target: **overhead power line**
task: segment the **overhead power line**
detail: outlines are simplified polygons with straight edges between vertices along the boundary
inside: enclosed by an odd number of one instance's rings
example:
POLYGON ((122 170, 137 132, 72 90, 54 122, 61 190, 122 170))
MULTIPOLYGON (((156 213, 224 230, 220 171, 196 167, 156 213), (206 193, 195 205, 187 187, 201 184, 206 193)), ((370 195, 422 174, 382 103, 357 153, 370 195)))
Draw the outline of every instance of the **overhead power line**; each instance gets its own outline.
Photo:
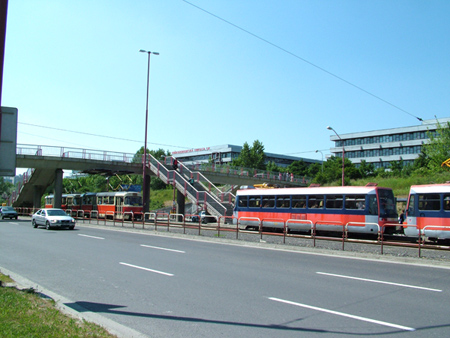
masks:
MULTIPOLYGON (((139 143, 143 144, 143 141, 128 139, 112 136, 96 134, 78 131, 69 130, 65 129, 58 128, 39 125, 26 123, 22 122, 18 122, 18 124, 26 125, 36 127, 49 129, 78 134, 86 135, 90 136, 106 138, 124 141, 139 143)), ((172 147, 184 149, 187 147, 183 146, 179 146, 164 144, 148 142, 150 144, 156 145, 159 146, 172 147)))
POLYGON ((389 105, 394 108, 403 112, 415 118, 420 121, 424 121, 422 118, 418 117, 394 104, 386 100, 343 78, 311 62, 288 50, 270 41, 235 24, 223 18, 200 7, 186 0, 181 0, 184 2, 226 23, 254 37, 273 47, 278 49, 306 63, 339 80, 369 95, 389 105))

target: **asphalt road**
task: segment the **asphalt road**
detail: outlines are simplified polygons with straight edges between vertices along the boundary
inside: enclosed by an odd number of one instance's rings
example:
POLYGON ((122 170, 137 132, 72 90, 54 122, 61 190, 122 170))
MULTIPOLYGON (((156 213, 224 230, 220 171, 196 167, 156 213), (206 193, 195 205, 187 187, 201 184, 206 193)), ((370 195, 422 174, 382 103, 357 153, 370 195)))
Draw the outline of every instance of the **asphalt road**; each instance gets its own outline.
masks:
POLYGON ((287 250, 279 246, 169 234, 163 235, 148 231, 112 229, 80 225, 74 230, 57 230, 33 229, 29 221, 4 221, 0 222, 0 271, 10 271, 31 281, 39 289, 48 291, 67 306, 90 318, 96 318, 105 325, 118 323, 120 327, 117 332, 127 337, 143 335, 153 337, 342 337, 382 335, 388 337, 442 337, 450 335, 450 261, 447 267, 400 263, 382 258, 365 259, 301 250, 287 250))

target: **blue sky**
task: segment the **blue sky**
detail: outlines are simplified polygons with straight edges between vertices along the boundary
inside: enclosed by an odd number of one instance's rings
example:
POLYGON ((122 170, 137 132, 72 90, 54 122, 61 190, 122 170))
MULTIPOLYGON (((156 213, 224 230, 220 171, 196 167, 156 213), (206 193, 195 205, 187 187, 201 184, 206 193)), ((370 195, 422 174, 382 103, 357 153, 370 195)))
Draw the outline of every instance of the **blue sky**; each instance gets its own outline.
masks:
POLYGON ((450 1, 350 0, 285 0, 279 1, 257 0, 136 0, 132 1, 106 0, 9 0, 2 104, 19 109, 18 143, 60 146, 134 153, 143 145, 146 97, 147 57, 140 48, 161 53, 151 58, 148 148, 173 151, 227 144, 242 145, 259 139, 267 152, 322 159, 318 149, 326 156, 334 143, 329 140, 333 133, 325 128, 330 125, 340 134, 415 125, 420 123, 415 117, 426 119, 449 117, 450 69, 450 19, 450 1), (109 136, 97 137, 89 134, 109 136))

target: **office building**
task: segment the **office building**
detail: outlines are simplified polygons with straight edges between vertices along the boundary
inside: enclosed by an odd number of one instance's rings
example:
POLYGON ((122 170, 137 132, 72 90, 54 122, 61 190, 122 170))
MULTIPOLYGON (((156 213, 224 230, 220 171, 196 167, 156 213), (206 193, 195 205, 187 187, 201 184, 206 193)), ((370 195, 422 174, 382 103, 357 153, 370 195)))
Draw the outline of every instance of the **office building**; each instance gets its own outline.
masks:
POLYGON ((450 120, 450 118, 440 118, 442 119, 425 120, 419 125, 415 126, 378 130, 374 131, 360 132, 345 134, 339 134, 340 138, 336 135, 332 135, 330 139, 335 142, 335 146, 329 150, 334 156, 341 157, 344 149, 345 157, 349 159, 358 167, 363 159, 368 163, 373 163, 376 168, 384 167, 388 169, 391 161, 398 161, 403 160, 403 165, 412 164, 421 152, 422 146, 429 141, 429 132, 435 133, 439 125, 445 127, 450 120))
MULTIPOLYGON (((243 146, 229 145, 225 145, 177 151, 172 152, 172 155, 180 161, 187 165, 206 163, 212 162, 216 164, 231 164, 231 162, 239 156, 243 146)), ((322 162, 318 160, 270 153, 265 153, 266 157, 266 163, 273 162, 280 167, 286 167, 295 161, 303 160, 306 164, 319 163, 322 162)))

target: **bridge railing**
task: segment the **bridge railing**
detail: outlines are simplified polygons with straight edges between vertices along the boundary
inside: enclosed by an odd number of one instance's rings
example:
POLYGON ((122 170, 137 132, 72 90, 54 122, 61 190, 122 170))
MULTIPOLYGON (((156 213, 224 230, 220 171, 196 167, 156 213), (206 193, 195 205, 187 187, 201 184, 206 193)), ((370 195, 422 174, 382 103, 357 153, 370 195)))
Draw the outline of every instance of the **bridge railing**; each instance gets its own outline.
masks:
POLYGON ((8 205, 12 205, 17 199, 23 187, 30 179, 34 171, 34 168, 31 168, 26 171, 18 181, 17 180, 15 184, 15 188, 11 193, 11 194, 8 200, 8 205))
POLYGON ((17 147, 17 154, 20 155, 45 156, 55 157, 70 158, 85 159, 90 160, 113 161, 129 163, 136 162, 142 162, 139 154, 137 160, 135 154, 107 151, 66 147, 45 146, 24 144, 19 144, 17 147))
POLYGON ((311 178, 304 176, 297 176, 291 173, 283 172, 277 172, 265 170, 256 169, 252 168, 238 167, 224 164, 204 163, 196 163, 192 164, 186 166, 192 170, 192 171, 196 170, 205 172, 212 172, 226 175, 241 176, 245 176, 250 178, 254 178, 260 180, 265 180, 282 185, 285 183, 294 183, 303 185, 309 185, 311 182, 311 178))

